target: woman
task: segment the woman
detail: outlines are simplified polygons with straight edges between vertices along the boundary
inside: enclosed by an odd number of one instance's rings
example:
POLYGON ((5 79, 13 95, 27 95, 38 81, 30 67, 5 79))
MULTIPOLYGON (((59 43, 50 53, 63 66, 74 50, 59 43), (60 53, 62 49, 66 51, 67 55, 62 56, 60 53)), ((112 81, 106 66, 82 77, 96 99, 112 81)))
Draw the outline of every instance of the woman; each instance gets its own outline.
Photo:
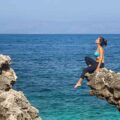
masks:
POLYGON ((85 61, 88 67, 84 69, 83 70, 82 74, 81 74, 80 78, 74 87, 75 88, 80 87, 84 78, 85 78, 85 75, 87 72, 92 73, 95 71, 97 72, 101 71, 99 70, 104 67, 104 48, 102 47, 107 46, 107 40, 106 40, 102 37, 98 37, 98 39, 96 41, 97 49, 95 53, 96 59, 96 61, 89 57, 85 57, 85 61))

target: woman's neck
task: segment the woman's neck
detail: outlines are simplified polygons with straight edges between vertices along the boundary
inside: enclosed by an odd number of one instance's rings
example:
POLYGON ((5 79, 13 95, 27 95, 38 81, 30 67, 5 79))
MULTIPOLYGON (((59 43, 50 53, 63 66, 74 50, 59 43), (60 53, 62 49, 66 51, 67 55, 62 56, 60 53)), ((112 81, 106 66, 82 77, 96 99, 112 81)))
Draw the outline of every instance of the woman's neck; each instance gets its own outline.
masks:
POLYGON ((101 48, 102 46, 101 45, 97 45, 97 48, 101 48))

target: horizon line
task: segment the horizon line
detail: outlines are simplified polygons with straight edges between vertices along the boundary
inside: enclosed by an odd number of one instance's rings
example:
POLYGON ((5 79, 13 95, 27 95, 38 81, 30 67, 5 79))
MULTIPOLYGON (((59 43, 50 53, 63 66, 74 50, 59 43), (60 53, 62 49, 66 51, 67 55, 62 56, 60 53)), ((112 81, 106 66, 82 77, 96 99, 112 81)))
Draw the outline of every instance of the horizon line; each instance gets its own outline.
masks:
POLYGON ((0 33, 0 35, 87 35, 85 34, 89 35, 93 35, 98 34, 99 35, 103 34, 106 35, 119 35, 120 33, 0 33))

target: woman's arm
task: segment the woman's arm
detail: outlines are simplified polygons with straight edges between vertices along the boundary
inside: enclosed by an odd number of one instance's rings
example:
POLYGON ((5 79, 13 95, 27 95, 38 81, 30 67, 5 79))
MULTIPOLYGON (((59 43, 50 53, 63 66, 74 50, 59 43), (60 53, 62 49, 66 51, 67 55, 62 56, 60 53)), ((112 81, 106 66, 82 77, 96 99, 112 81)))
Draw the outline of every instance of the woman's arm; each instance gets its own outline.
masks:
POLYGON ((99 48, 99 53, 100 53, 98 66, 97 66, 96 71, 97 73, 100 69, 100 66, 102 62, 103 58, 103 55, 104 53, 102 48, 99 48))

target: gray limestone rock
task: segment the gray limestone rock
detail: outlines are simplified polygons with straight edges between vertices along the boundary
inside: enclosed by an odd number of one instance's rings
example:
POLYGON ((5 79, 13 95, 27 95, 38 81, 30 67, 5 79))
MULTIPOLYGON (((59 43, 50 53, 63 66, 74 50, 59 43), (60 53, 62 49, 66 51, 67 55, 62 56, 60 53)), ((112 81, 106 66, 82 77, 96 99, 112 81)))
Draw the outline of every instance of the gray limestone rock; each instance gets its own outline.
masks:
POLYGON ((39 116, 39 111, 34 107, 33 107, 21 91, 17 91, 12 89, 13 84, 15 84, 17 77, 13 69, 11 67, 10 69, 11 58, 8 56, 4 55, 0 55, 0 71, 1 69, 0 78, 0 120, 41 120, 41 118, 39 116))
POLYGON ((109 102, 111 104, 112 104, 116 105, 119 111, 120 111, 120 73, 114 72, 105 68, 102 68, 100 72, 97 73, 95 72, 91 74, 86 73, 86 76, 88 80, 88 83, 87 83, 91 89, 90 92, 91 95, 94 95, 109 102))

